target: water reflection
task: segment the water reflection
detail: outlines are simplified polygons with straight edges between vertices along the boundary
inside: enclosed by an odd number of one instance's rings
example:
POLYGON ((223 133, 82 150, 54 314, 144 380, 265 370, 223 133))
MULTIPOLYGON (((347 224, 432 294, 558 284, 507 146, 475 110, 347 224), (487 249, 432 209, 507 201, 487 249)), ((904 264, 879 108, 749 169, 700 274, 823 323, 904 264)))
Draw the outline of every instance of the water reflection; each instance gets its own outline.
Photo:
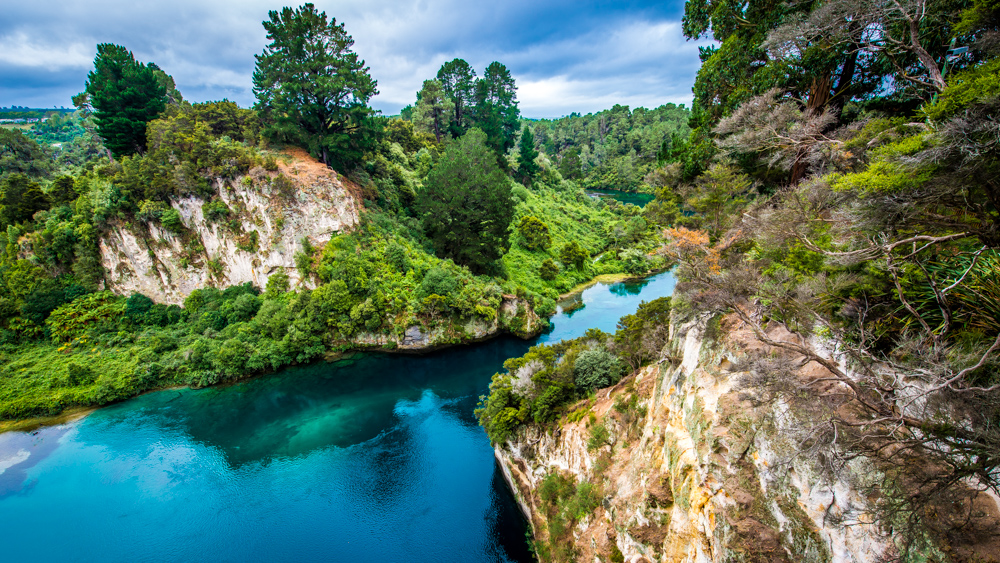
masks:
POLYGON ((627 282, 613 284, 607 289, 614 295, 620 296, 639 295, 648 282, 644 281, 639 281, 637 282, 627 282))
POLYGON ((612 332, 619 316, 634 311, 640 300, 670 294, 674 283, 667 273, 626 290, 597 284, 577 297, 583 308, 555 315, 552 330, 531 343, 508 337, 419 356, 364 354, 336 362, 312 364, 229 386, 199 390, 177 389, 153 393, 100 410, 74 424, 44 429, 36 435, 15 432, 0 435, 0 529, 19 540, 4 547, 10 560, 177 561, 205 560, 350 561, 371 559, 421 561, 529 561, 525 523, 494 462, 491 445, 472 414, 480 395, 487 393, 490 379, 507 358, 523 354, 531 344, 573 338, 593 327, 612 332))

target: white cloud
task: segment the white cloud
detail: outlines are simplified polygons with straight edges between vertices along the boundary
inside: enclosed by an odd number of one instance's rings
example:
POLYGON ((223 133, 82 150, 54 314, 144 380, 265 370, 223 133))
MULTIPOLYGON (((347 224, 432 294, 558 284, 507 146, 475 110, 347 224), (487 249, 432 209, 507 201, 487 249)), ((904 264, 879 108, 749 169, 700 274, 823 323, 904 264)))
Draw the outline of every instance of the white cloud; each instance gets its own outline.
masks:
POLYGON ((76 68, 87 69, 92 63, 95 50, 94 46, 78 42, 63 44, 43 44, 33 41, 23 31, 0 36, 0 63, 5 63, 12 66, 33 67, 48 71, 69 68, 76 68))
MULTIPOLYGON (((518 83, 521 112, 528 117, 558 116, 574 111, 595 111, 618 103, 651 107, 667 102, 687 102, 698 65, 697 43, 683 41, 675 9, 653 2, 630 12, 616 2, 596 8, 568 0, 515 0, 488 6, 456 0, 316 0, 317 7, 341 22, 356 41, 354 48, 367 63, 381 93, 371 103, 389 114, 412 102, 424 79, 433 78, 443 61, 464 58, 480 72, 495 59, 507 65, 518 83)), ((7 11, 0 25, 0 90, 10 103, 22 103, 13 96, 48 101, 45 105, 68 104, 69 96, 81 90, 98 42, 125 44, 139 60, 155 62, 174 77, 180 90, 192 101, 228 97, 246 106, 253 103, 251 86, 254 58, 267 43, 261 23, 269 10, 280 7, 271 0, 173 0, 168 3, 133 3, 122 0, 63 0, 41 4, 20 4, 7 11), (33 79, 27 68, 50 73, 50 80, 33 79), (54 86, 57 74, 64 86, 54 86)))

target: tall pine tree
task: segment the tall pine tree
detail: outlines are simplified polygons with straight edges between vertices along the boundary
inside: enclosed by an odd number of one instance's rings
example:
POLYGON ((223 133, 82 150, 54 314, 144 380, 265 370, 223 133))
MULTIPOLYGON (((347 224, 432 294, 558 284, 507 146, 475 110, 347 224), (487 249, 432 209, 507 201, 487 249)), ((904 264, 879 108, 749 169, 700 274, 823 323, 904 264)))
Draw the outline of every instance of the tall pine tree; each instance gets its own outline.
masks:
POLYGON ((346 168, 355 165, 366 151, 374 147, 377 124, 374 110, 368 106, 369 99, 378 93, 376 81, 370 76, 368 67, 351 49, 354 42, 343 26, 317 10, 313 4, 308 3, 295 10, 287 7, 280 12, 272 10, 263 25, 271 42, 257 58, 257 63, 253 78, 253 90, 257 100, 256 108, 268 123, 266 133, 273 138, 305 146, 326 164, 346 168))
POLYGON ((158 67, 137 62, 132 53, 122 46, 111 44, 98 44, 93 70, 88 75, 85 92, 73 98, 74 104, 82 108, 93 108, 98 133, 111 153, 117 157, 144 152, 146 148, 146 125, 160 114, 166 107, 167 91, 156 75, 158 67))

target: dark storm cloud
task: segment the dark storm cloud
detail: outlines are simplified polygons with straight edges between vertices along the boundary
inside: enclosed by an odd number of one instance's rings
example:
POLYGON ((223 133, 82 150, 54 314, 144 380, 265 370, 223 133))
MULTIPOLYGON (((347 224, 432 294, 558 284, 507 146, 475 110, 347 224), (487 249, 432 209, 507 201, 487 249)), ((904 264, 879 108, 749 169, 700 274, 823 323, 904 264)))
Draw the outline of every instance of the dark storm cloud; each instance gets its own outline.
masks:
MULTIPOLYGON (((466 58, 479 72, 494 59, 505 63, 517 79, 523 115, 534 117, 556 116, 575 111, 595 111, 619 102, 634 106, 688 101, 698 62, 696 44, 684 41, 678 26, 683 3, 621 2, 588 3, 515 1, 483 5, 451 0, 442 2, 373 0, 366 2, 316 2, 317 7, 344 24, 356 40, 355 49, 367 62, 381 92, 372 105, 390 114, 412 101, 423 80, 433 77, 441 63, 456 57, 466 58)), ((195 101, 227 97, 244 105, 252 105, 251 78, 255 58, 267 42, 260 22, 281 4, 260 1, 228 2, 177 0, 167 3, 132 4, 120 1, 59 2, 40 6, 25 2, 6 10, 0 25, 0 105, 68 106, 70 96, 82 90, 98 42, 122 43, 142 61, 153 61, 173 76, 186 98, 195 101)))

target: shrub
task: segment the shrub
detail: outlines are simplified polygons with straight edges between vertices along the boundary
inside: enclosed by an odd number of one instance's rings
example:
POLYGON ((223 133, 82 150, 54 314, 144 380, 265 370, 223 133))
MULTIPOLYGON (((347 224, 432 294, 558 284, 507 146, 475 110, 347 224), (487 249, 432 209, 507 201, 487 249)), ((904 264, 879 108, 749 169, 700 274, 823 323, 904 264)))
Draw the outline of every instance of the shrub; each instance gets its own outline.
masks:
POLYGON ((543 280, 550 281, 555 280, 560 271, 558 265, 550 258, 543 261, 539 269, 539 275, 543 280))
POLYGON ((524 240, 524 247, 531 250, 543 250, 548 248, 551 244, 551 240, 548 226, 535 216, 525 216, 520 221, 517 228, 519 233, 524 240))
POLYGON ((181 233, 185 230, 185 226, 179 212, 176 209, 170 208, 162 212, 160 216, 160 222, 163 227, 169 231, 179 235, 181 233))
POLYGON ((421 294, 425 297, 432 295, 436 295, 444 297, 448 297, 455 293, 458 288, 458 282, 453 274, 445 268, 439 267, 434 267, 426 273, 421 283, 420 290, 421 294))
POLYGON ((578 270, 583 270, 590 257, 588 252, 583 248, 574 240, 564 245, 560 251, 560 259, 564 265, 573 266, 578 270))
POLYGON ((578 356, 574 365, 574 377, 577 387, 587 391, 597 388, 602 388, 617 382, 621 375, 621 365, 618 359, 603 348, 585 350, 578 356))

